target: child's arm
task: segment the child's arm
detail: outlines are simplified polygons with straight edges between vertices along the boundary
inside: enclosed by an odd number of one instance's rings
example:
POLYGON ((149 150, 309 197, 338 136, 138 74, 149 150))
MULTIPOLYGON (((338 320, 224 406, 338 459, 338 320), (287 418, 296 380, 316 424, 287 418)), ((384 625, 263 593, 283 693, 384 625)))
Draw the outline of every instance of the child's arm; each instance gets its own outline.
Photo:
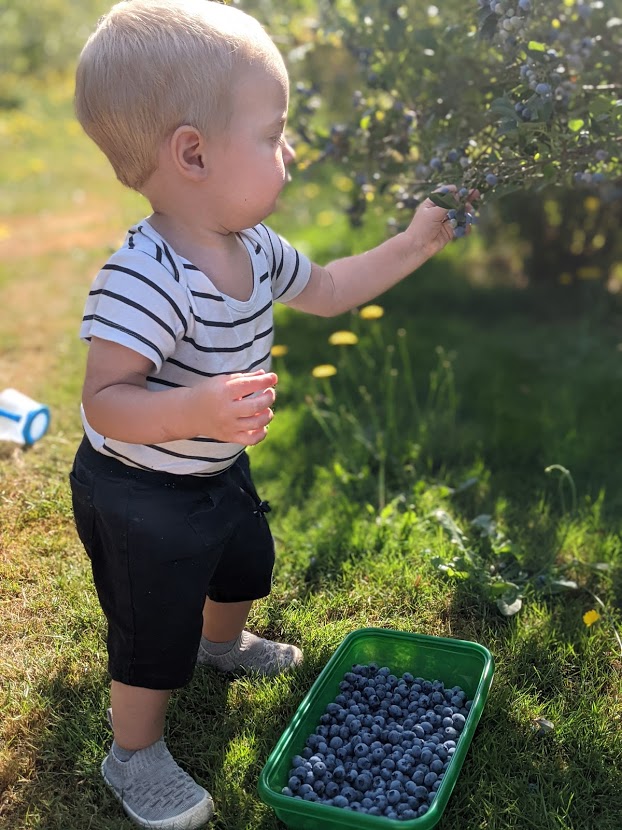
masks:
POLYGON ((227 442, 251 445, 259 443, 266 435, 266 428, 272 418, 271 407, 275 399, 276 374, 263 372, 240 373, 209 378, 193 387, 153 392, 146 388, 146 376, 155 368, 150 360, 127 347, 94 336, 90 344, 82 400, 88 422, 98 433, 116 440, 132 443, 158 443, 204 436, 227 442), (257 393, 253 398, 244 397, 257 393))
MULTIPOLYGON (((427 198, 418 208, 409 226, 406 230, 369 251, 334 261, 323 267, 313 263, 309 281, 301 293, 293 300, 287 303, 290 307, 315 315, 328 317, 335 316, 367 302, 390 288, 415 270, 454 238, 451 226, 444 220, 448 212, 427 198)), ((474 190, 469 198, 479 198, 479 192, 474 190)), ((456 191, 455 186, 448 186, 450 191, 456 191)), ((467 202, 467 210, 473 206, 467 202)))

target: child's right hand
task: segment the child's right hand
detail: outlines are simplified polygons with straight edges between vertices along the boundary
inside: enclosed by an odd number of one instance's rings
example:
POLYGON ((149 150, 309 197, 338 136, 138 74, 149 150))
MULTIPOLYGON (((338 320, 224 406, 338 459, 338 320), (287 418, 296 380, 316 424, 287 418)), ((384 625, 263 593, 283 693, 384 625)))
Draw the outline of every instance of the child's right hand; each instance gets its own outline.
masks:
POLYGON ((187 390, 190 410, 187 415, 188 419, 196 429, 196 434, 205 436, 229 443, 235 443, 247 446, 258 444, 266 437, 268 426, 273 417, 272 407, 276 397, 275 386, 278 380, 276 373, 259 370, 249 373, 237 373, 211 378, 187 390))

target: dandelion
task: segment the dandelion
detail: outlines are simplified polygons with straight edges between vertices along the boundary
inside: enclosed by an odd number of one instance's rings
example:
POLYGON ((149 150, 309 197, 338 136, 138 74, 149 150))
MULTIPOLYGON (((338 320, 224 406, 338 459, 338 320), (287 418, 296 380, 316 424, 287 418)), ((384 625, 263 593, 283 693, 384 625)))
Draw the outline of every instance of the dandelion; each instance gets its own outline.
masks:
POLYGON ((384 310, 382 306, 376 305, 368 305, 360 309, 359 315, 362 319, 367 320, 376 320, 380 318, 384 315, 384 310))
POLYGON ((285 356, 288 352, 288 347, 285 345, 274 345, 271 350, 271 355, 275 358, 279 358, 285 356))
POLYGON ((328 378, 333 376, 337 373, 337 369, 334 365, 330 364, 322 364, 313 368, 312 372, 312 376, 316 378, 328 378))
POLYGON ((332 345, 342 346, 347 345, 356 345, 358 342, 358 338, 356 334, 350 331, 347 331, 337 331, 330 335, 329 342, 332 345))
POLYGON ((596 610, 592 609, 583 615, 583 621, 586 626, 589 627, 595 623, 600 618, 600 614, 596 610))

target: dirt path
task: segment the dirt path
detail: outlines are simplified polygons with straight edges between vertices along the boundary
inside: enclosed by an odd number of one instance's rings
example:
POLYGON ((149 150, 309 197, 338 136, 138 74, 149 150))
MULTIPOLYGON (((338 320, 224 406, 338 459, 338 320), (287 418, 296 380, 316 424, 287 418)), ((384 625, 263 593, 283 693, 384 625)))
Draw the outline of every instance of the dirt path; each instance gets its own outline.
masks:
POLYGON ((14 386, 25 391, 36 388, 48 375, 58 358, 58 345, 70 330, 78 331, 80 310, 95 272, 98 252, 118 244, 121 233, 113 205, 109 203, 97 204, 90 202, 69 213, 3 219, 0 243, 0 263, 9 273, 0 290, 0 388, 14 386))

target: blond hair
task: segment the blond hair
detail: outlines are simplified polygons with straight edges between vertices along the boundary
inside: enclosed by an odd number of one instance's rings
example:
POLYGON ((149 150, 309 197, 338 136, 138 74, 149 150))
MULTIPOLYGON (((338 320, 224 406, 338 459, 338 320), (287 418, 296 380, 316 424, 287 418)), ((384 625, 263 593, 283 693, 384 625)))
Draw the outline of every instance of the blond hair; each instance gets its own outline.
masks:
POLYGON ((108 158, 119 180, 128 187, 139 190, 156 169, 158 152, 162 142, 180 126, 191 125, 206 136, 225 128, 231 113, 231 96, 237 69, 259 62, 284 76, 285 68, 279 52, 261 25, 253 18, 240 10, 209 0, 125 0, 118 3, 102 18, 83 48, 76 71, 75 112, 82 127, 108 158))

